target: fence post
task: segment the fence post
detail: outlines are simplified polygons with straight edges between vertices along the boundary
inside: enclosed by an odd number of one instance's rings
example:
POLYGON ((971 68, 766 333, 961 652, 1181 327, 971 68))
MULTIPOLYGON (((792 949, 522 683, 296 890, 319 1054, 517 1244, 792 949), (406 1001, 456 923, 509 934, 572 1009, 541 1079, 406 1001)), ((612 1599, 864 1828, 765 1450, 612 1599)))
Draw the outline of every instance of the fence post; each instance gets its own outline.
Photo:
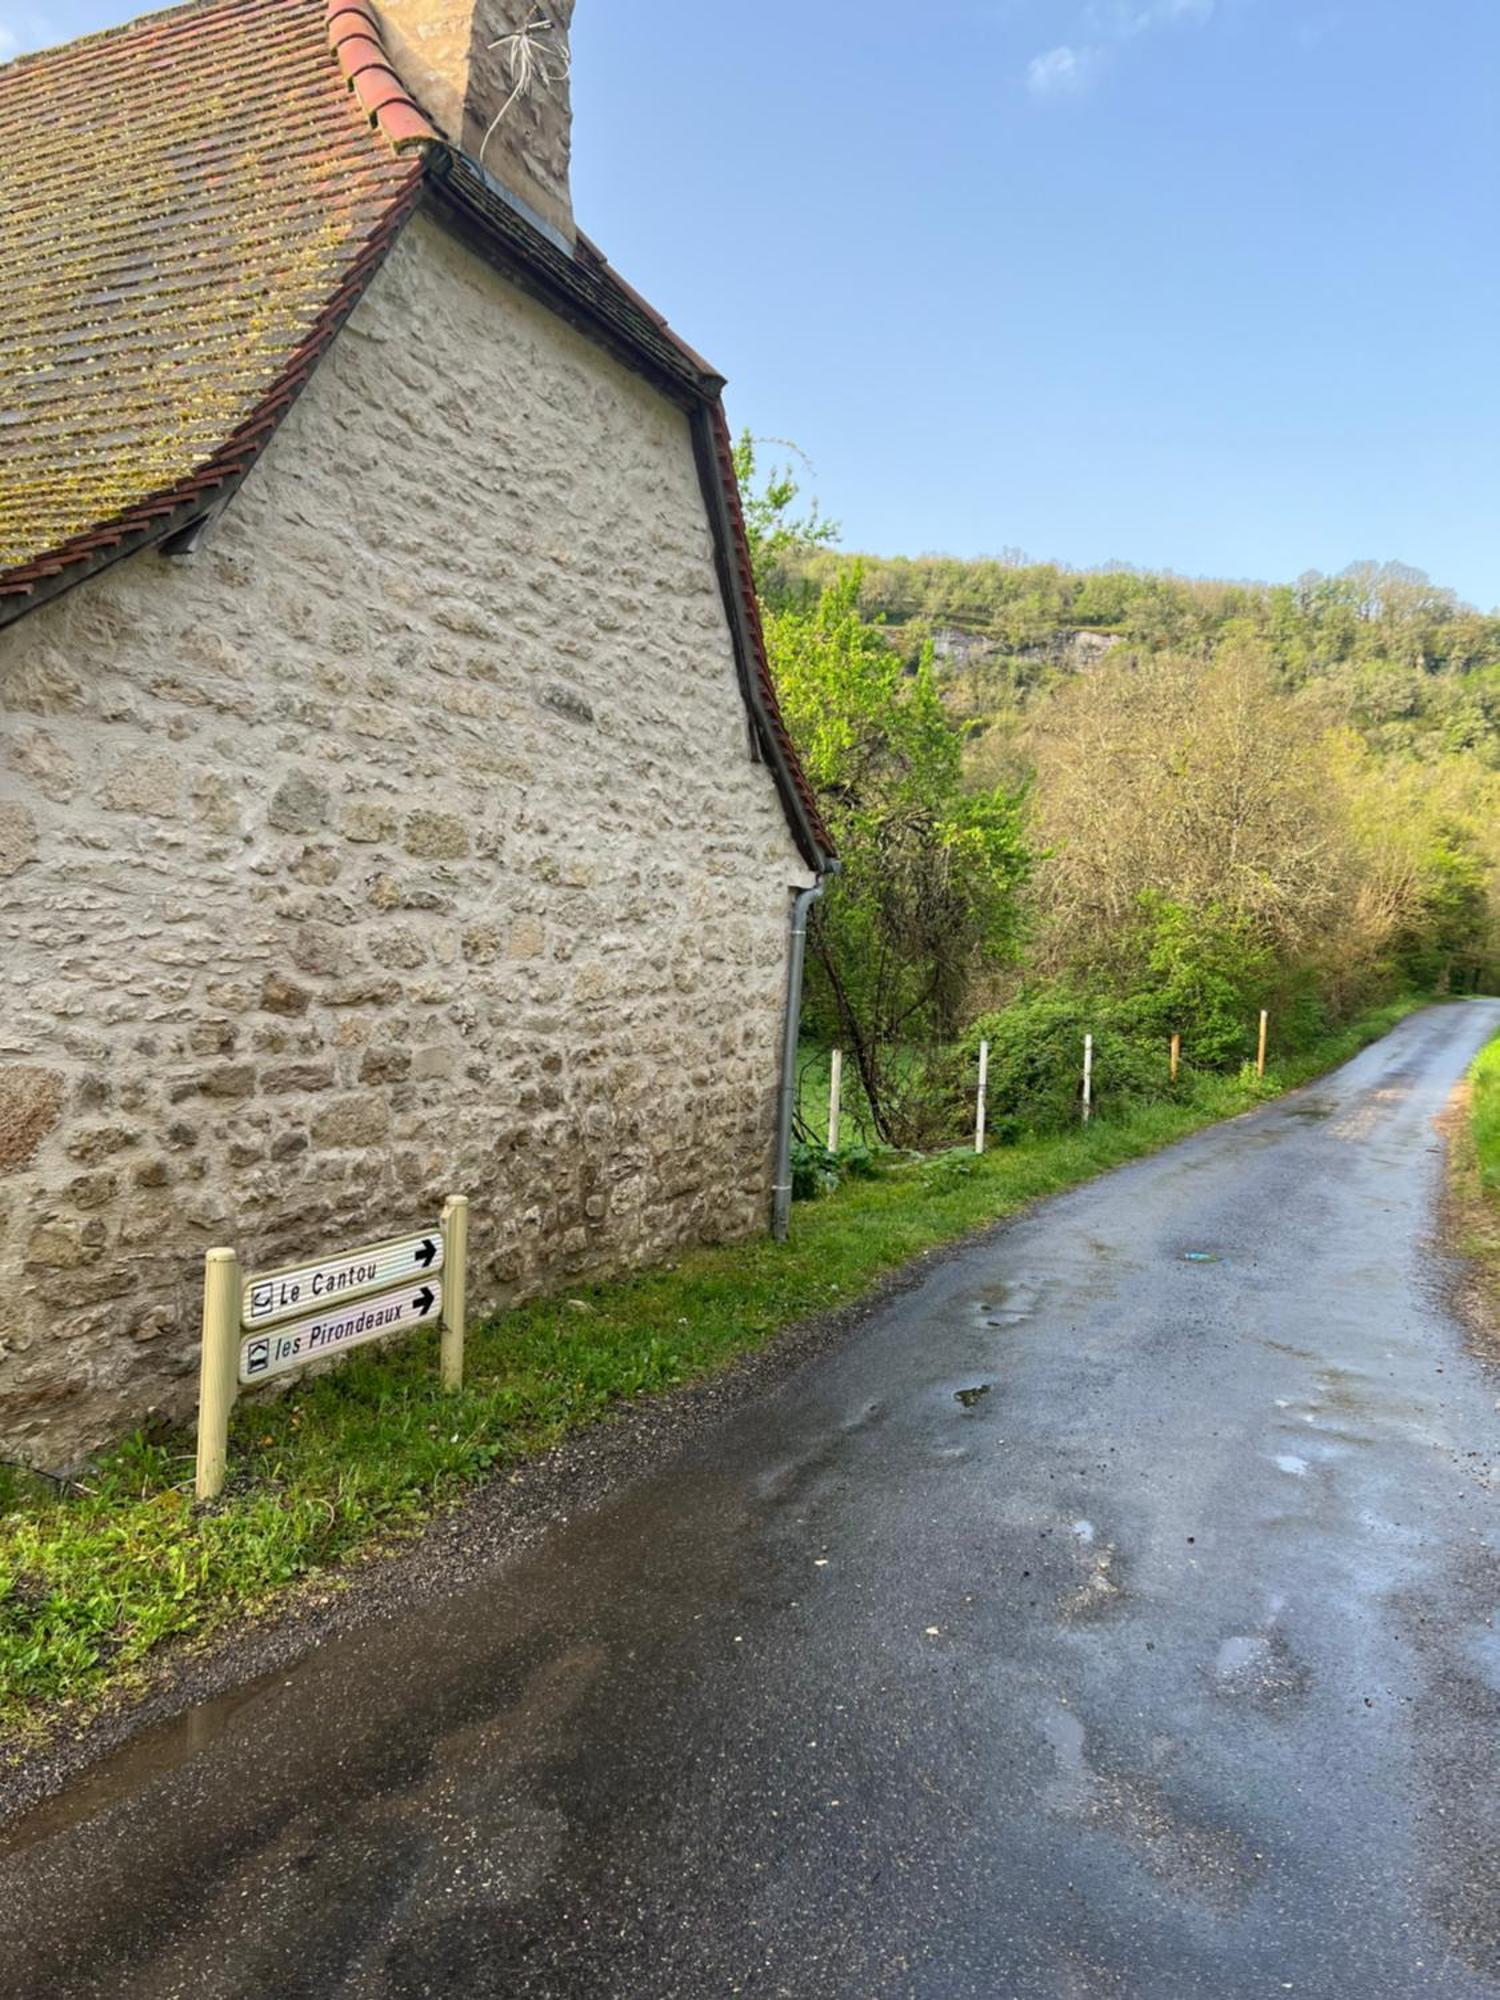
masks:
POLYGON ((1091 1119, 1092 1098, 1093 1042, 1092 1034, 1086 1034, 1084 1045, 1083 1092, 1082 1105, 1082 1120, 1086 1126, 1091 1119))
POLYGON ((454 1391, 462 1387, 466 1312, 466 1264, 469 1203, 465 1196, 450 1196, 444 1204, 440 1225, 444 1236, 443 1305, 440 1353, 440 1379, 443 1390, 454 1391))
POLYGON ((1181 1046, 1181 1037, 1180 1032, 1174 1032, 1171 1037, 1170 1056, 1170 1081, 1175 1084, 1178 1078, 1181 1046))
POLYGON ((233 1249, 217 1248, 207 1251, 205 1258, 195 1492, 199 1502, 213 1499, 221 1492, 226 1477, 228 1424, 237 1389, 237 1345, 241 1308, 241 1283, 237 1255, 233 1249))
POLYGON ((982 1040, 980 1045, 979 1062, 979 1072, 974 1151, 981 1155, 985 1149, 989 1044, 987 1040, 982 1040))
POLYGON ((842 1073, 842 1050, 834 1048, 831 1057, 827 1150, 831 1154, 837 1154, 840 1140, 841 1085, 842 1073))
POLYGON ((1262 1010, 1260 1014, 1257 1062, 1256 1068, 1258 1078, 1264 1078, 1266 1063, 1268 1027, 1268 1011, 1262 1010))

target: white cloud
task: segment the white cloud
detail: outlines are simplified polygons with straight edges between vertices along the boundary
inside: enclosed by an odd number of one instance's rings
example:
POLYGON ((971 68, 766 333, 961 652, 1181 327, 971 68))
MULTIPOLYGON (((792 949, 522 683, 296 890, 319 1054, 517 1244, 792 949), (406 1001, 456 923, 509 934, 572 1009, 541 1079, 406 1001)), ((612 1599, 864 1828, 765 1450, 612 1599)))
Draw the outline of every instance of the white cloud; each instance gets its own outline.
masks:
POLYGON ((1121 40, 1128 40, 1159 29, 1180 25, 1205 23, 1213 16, 1218 0, 1093 0, 1085 16, 1092 32, 1121 40))
POLYGON ((1086 91, 1094 80, 1103 52, 1092 46, 1061 45, 1033 58, 1026 69, 1026 86, 1033 96, 1044 99, 1077 96, 1086 91))
POLYGON ((1109 43, 1124 43, 1161 29, 1207 23, 1214 15, 1219 0, 1090 0, 1083 14, 1083 27, 1092 40, 1078 44, 1064 44, 1033 57, 1026 70, 1027 87, 1033 96, 1044 99, 1083 94, 1110 57, 1109 43))

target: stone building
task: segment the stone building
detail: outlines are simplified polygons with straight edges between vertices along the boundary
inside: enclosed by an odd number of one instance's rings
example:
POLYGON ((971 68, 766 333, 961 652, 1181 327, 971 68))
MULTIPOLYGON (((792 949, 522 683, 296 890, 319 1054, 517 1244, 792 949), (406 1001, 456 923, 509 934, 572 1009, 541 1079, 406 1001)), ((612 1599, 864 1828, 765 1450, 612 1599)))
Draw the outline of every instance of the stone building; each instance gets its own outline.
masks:
POLYGON ((230 1242, 252 1267, 405 1229, 455 1189, 472 1198, 471 1289, 478 1306, 766 1225, 792 902, 828 865, 828 840, 780 720, 761 642, 717 376, 617 276, 572 221, 563 8, 535 62, 518 60, 526 0, 334 0, 201 0, 0 70, 0 1452, 62 1464, 155 1409, 184 1412, 194 1396, 202 1251, 230 1242))

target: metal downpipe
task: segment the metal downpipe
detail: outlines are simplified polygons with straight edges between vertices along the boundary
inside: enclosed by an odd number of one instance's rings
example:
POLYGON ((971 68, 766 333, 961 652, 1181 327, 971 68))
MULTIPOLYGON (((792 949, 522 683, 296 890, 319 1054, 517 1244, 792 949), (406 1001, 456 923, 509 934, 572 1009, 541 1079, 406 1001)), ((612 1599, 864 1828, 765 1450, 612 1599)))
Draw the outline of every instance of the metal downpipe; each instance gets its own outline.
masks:
POLYGON ((825 878, 821 875, 813 885, 796 893, 792 908, 788 976, 780 1087, 778 1098, 772 1226, 774 1240, 787 1240, 792 1193, 791 1146, 797 1083, 796 1069, 803 986, 808 915, 812 905, 824 894, 825 878))

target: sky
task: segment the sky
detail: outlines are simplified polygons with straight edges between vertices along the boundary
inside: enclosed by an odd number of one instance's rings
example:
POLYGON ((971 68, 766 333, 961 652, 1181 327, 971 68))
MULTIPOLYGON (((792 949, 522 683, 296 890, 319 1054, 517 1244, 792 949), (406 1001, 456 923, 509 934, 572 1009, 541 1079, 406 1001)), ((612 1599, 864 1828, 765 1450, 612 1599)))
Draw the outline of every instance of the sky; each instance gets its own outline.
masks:
MULTIPOLYGON (((1485 609, 1500 605, 1500 10, 1491 0, 827 0, 820 6, 705 0, 578 0, 573 32, 576 214, 614 263, 728 378, 731 421, 802 453, 804 486, 842 526, 845 547, 881 553, 1026 554, 1081 565, 1120 561, 1189 574, 1282 579, 1367 558, 1413 562, 1485 609)), ((105 25, 138 10, 120 0, 0 0, 0 55, 105 25)))

